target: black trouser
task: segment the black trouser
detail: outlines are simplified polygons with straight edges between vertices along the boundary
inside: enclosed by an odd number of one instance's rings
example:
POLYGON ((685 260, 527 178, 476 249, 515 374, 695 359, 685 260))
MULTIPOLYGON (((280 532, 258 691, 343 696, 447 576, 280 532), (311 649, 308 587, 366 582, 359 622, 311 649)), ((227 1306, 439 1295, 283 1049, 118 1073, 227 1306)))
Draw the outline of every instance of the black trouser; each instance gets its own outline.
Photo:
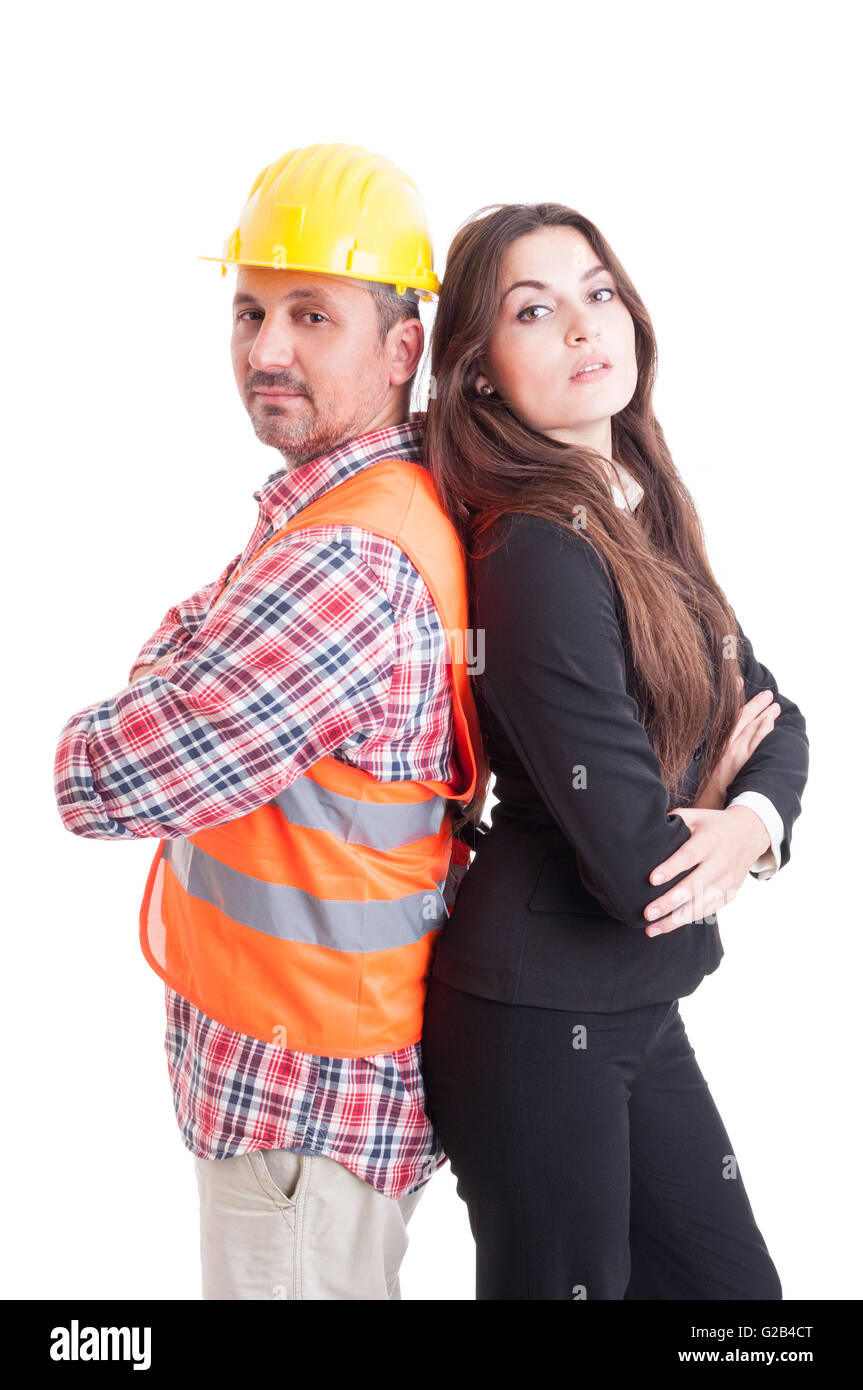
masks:
POLYGON ((505 1004, 470 995, 433 979, 429 983, 422 1047, 427 1103, 468 1210, 477 1249, 476 1299, 557 1299, 777 1300, 782 1298, 780 1281, 756 1224, 726 1131, 697 1063, 675 1000, 615 1013, 585 1013, 505 1004))

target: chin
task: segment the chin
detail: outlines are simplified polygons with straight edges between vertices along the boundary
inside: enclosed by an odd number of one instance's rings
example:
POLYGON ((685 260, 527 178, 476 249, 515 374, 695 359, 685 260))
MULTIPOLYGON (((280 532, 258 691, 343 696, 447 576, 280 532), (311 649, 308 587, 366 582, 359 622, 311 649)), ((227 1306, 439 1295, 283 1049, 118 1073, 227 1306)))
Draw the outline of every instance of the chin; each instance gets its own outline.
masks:
POLYGON ((261 442, 279 448, 301 447, 306 440, 312 438, 316 432, 316 426, 311 412, 301 419, 294 418, 289 422, 281 415, 275 412, 270 414, 252 416, 252 423, 256 435, 261 442))

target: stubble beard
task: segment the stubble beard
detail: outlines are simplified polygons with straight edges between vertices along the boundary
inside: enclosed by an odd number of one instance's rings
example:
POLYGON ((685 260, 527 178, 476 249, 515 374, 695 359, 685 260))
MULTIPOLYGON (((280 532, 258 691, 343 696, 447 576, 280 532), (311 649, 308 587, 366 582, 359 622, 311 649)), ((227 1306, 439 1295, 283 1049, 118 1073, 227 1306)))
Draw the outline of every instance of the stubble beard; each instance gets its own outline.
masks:
POLYGON ((253 396, 246 398, 246 407, 257 438, 282 454, 287 469, 291 470, 328 452, 365 431, 379 404, 379 393, 368 383, 364 383, 363 395, 354 402, 354 408, 349 416, 337 415, 333 406, 318 407, 308 395, 300 413, 288 414, 295 408, 267 407, 253 396))

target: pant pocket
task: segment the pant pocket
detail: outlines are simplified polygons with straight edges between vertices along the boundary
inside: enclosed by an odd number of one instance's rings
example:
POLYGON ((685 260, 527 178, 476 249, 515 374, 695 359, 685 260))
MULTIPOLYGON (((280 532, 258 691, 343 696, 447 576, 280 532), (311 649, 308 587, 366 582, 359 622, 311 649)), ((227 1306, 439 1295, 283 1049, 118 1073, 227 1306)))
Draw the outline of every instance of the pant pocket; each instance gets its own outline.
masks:
POLYGON ((251 1150, 246 1156, 256 1181, 262 1189, 281 1207, 296 1207, 300 1185, 307 1167, 309 1156, 290 1149, 251 1150))

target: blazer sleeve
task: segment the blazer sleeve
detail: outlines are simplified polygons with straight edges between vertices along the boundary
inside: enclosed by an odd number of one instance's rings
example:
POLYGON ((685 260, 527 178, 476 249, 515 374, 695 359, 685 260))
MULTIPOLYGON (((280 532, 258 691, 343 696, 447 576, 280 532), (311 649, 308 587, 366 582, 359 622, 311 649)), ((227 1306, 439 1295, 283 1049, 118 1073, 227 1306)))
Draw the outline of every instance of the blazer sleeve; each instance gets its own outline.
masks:
POLYGON ((792 826, 801 812, 801 797, 808 778, 809 748, 805 720, 798 706, 780 692, 775 678, 769 669, 759 663, 748 639, 738 623, 738 661, 744 680, 744 700, 750 700, 759 691, 770 687, 781 711, 771 732, 764 738, 727 788, 726 805, 740 792, 757 792, 769 798, 781 816, 784 832, 782 840, 779 869, 789 861, 792 826))
POLYGON ((626 688, 626 665, 613 588, 592 548, 574 530, 571 538, 549 521, 516 513, 509 537, 491 555, 474 561, 476 620, 484 641, 482 696, 505 732, 549 812, 574 848, 582 881, 608 914, 635 929, 646 928, 645 907, 683 878, 689 869, 658 886, 649 883, 650 872, 692 836, 681 816, 668 813, 669 799, 658 761, 639 716, 638 704, 626 688))

